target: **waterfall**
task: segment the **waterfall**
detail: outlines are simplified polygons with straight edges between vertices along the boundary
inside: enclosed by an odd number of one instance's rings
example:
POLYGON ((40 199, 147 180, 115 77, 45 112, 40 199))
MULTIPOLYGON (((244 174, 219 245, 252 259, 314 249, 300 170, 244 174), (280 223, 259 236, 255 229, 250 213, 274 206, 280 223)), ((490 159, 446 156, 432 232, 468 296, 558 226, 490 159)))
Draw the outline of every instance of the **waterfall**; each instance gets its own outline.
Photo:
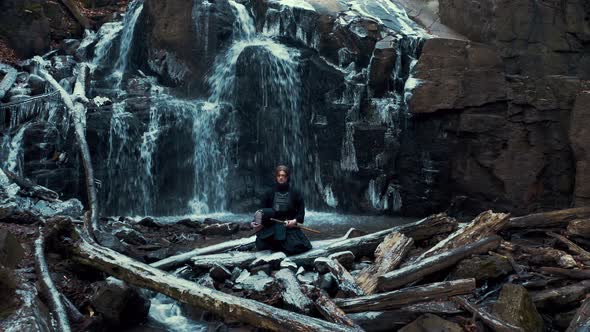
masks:
POLYGON ((133 0, 129 5, 123 23, 123 28, 121 34, 121 41, 118 58, 115 64, 115 71, 113 74, 117 80, 115 84, 115 88, 119 89, 128 64, 129 52, 132 46, 135 29, 138 18, 143 9, 143 0, 133 0))
POLYGON ((27 123, 20 128, 13 137, 8 145, 8 152, 5 164, 6 169, 12 172, 23 175, 22 162, 22 149, 23 137, 25 132, 29 127, 31 123, 27 123))

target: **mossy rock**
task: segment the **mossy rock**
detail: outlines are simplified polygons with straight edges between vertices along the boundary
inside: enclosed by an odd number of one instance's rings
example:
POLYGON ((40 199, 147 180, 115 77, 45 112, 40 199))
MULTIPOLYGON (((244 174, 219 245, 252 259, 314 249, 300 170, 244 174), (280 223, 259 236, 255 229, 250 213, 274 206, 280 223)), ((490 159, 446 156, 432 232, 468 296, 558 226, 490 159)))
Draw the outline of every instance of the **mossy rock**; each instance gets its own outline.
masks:
POLYGON ((482 255, 462 260, 454 269, 451 274, 452 279, 474 278, 478 281, 489 279, 494 279, 508 274, 513 271, 513 269, 508 259, 505 257, 494 255, 495 256, 487 255, 482 255))
POLYGON ((509 284, 505 284, 502 288, 500 295, 497 301, 493 306, 492 311, 496 315, 502 320, 513 325, 520 327, 526 332, 536 332, 543 331, 543 321, 526 289, 522 285, 509 284))
POLYGON ((16 292, 17 284, 15 275, 13 270, 0 265, 0 298, 5 299, 2 301, 0 301, 0 320, 2 320, 9 316, 13 313, 17 306, 16 296, 16 292))

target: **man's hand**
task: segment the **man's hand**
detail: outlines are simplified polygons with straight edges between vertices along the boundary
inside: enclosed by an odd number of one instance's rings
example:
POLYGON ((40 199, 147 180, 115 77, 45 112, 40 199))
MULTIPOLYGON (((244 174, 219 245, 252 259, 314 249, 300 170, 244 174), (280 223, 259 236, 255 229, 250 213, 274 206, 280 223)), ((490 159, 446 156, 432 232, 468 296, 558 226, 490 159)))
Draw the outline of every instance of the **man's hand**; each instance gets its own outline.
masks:
POLYGON ((292 228, 297 227, 297 223, 296 219, 291 219, 293 220, 287 220, 286 223, 286 227, 288 228, 292 228))
POLYGON ((250 223, 251 228, 257 232, 261 229, 262 229, 263 225, 257 222, 254 221, 250 223))

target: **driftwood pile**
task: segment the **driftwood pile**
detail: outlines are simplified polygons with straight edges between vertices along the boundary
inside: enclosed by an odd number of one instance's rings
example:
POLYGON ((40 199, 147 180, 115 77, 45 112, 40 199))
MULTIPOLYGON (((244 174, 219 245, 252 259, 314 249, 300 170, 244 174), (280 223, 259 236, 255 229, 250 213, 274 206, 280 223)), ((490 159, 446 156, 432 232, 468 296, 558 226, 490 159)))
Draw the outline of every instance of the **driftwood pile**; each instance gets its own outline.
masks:
POLYGON ((585 297, 590 290, 590 253, 585 249, 590 243, 590 208, 579 208, 512 218, 507 214, 486 211, 467 224, 461 224, 444 214, 437 214, 416 222, 375 233, 362 235, 352 230, 341 238, 315 242, 312 250, 303 254, 287 257, 282 253, 239 251, 234 250, 252 242, 253 238, 230 241, 146 265, 95 243, 80 233, 79 239, 73 246, 73 258, 136 286, 151 289, 222 317, 230 317, 256 326, 274 330, 325 331, 382 330, 423 331, 433 326, 451 331, 581 331, 590 326, 589 300, 585 297), (182 265, 189 266, 176 275, 165 271, 182 265))

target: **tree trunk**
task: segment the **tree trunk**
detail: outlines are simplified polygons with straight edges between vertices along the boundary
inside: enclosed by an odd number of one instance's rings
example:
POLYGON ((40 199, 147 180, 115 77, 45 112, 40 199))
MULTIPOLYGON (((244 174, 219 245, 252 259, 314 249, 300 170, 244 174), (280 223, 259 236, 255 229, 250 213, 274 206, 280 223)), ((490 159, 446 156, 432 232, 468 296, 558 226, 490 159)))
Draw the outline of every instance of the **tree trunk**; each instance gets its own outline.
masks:
POLYGON ((0 83, 0 100, 4 98, 5 95, 10 89, 17 79, 18 71, 9 65, 0 63, 0 72, 4 72, 6 74, 5 75, 0 83))
POLYGON ((77 22, 85 29, 89 29, 90 27, 90 23, 88 19, 83 15, 81 13, 79 9, 75 3, 71 0, 60 0, 60 1, 68 10, 72 15, 77 22))
POLYGON ((368 267, 362 270, 356 277, 356 281, 360 288, 368 295, 373 294, 377 287, 378 277, 386 273, 391 271, 398 266, 401 261, 410 249, 413 243, 413 239, 407 237, 399 233, 395 232, 388 235, 381 244, 380 243, 375 252, 375 260, 374 265, 368 267))
POLYGON ((585 280, 578 283, 554 289, 548 289, 532 293, 531 294, 534 303, 537 308, 557 308, 571 304, 584 298, 590 290, 590 280, 585 280))
POLYGON ((277 331, 293 330, 302 331, 354 331, 349 327, 339 325, 277 308, 256 301, 240 298, 211 289, 172 275, 160 270, 134 260, 110 249, 101 246, 88 240, 84 234, 79 234, 82 236, 73 249, 73 258, 80 263, 92 266, 130 284, 158 292, 182 302, 213 313, 222 317, 231 317, 254 326, 277 331))
POLYGON ((367 311, 376 311, 398 309, 412 304, 448 298, 457 295, 469 294, 476 289, 475 279, 472 278, 468 279, 462 279, 450 281, 433 283, 425 285, 410 287, 385 293, 370 295, 347 299, 335 299, 335 303, 345 312, 352 313, 367 311))
POLYGON ((590 207, 583 207, 579 208, 575 208, 527 215, 519 217, 511 218, 509 222, 506 224, 505 229, 518 228, 535 228, 566 227, 570 221, 577 219, 581 219, 590 217, 590 207))
POLYGON ((442 253, 426 258, 415 263, 390 272, 378 278, 378 288, 385 291, 395 289, 433 273, 452 266, 461 260, 474 254, 480 254, 497 248, 500 244, 501 238, 497 236, 492 236, 442 253))
POLYGON ((20 187, 27 195, 47 201, 51 202, 55 202, 59 201, 59 194, 49 189, 34 183, 30 180, 26 178, 20 176, 2 167, 2 171, 6 174, 6 176, 10 179, 20 187))
POLYGON ((568 247, 571 252, 575 253, 580 256, 581 259, 586 260, 590 260, 590 253, 585 250, 570 240, 563 236, 552 232, 547 232, 548 235, 556 239, 564 244, 568 247))
POLYGON ((35 59, 39 65, 39 73, 54 89, 58 91, 69 113, 72 117, 75 128, 75 136, 79 147, 83 165, 85 172, 85 176, 89 206, 89 218, 85 218, 85 229, 94 241, 94 232, 98 230, 98 201, 94 181, 94 177, 90 153, 85 134, 86 121, 85 116, 85 106, 80 102, 86 100, 85 93, 85 84, 87 79, 87 75, 89 70, 87 64, 83 63, 78 66, 78 75, 74 90, 73 96, 70 96, 60 84, 42 67, 46 61, 37 56, 35 59))
POLYGON ((58 330, 60 331, 67 332, 71 331, 69 321, 63 304, 61 300, 62 296, 57 289, 51 278, 45 257, 44 248, 45 237, 43 227, 39 227, 39 236, 35 242, 35 265, 40 282, 42 286, 41 288, 44 292, 48 300, 57 322, 58 330))
POLYGON ((307 292, 310 297, 314 299, 314 303, 316 308, 324 318, 331 322, 341 325, 349 326, 354 328, 362 332, 362 330, 346 313, 339 308, 336 304, 328 295, 325 291, 317 288, 315 288, 312 290, 307 292))
POLYGON ((582 237, 586 239, 590 239, 590 219, 578 219, 570 221, 567 227, 567 235, 570 236, 575 236, 582 237))
POLYGON ((574 279, 581 280, 590 279, 590 269, 567 269, 552 267, 540 267, 539 270, 544 273, 565 277, 569 279, 574 279))
POLYGON ((519 252, 518 260, 522 262, 526 262, 530 265, 542 265, 540 266, 551 265, 558 266, 564 268, 572 268, 577 266, 577 264, 573 257, 565 252, 557 249, 543 247, 539 248, 523 246, 516 246, 519 252))
POLYGON ((350 273, 336 260, 324 257, 320 257, 314 261, 315 266, 322 265, 329 270, 336 279, 338 283, 338 287, 340 291, 342 296, 361 296, 365 294, 359 287, 350 273))

